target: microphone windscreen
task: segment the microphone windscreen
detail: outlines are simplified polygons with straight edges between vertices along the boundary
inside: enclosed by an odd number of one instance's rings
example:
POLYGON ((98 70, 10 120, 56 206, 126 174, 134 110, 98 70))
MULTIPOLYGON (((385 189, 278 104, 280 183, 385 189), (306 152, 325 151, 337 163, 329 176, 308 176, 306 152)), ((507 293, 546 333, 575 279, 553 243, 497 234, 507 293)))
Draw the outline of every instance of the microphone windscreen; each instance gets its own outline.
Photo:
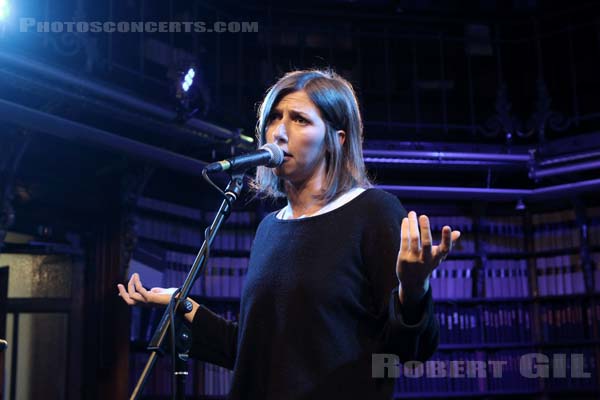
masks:
POLYGON ((270 162, 265 166, 269 167, 274 167, 278 166, 282 164, 284 159, 284 154, 280 147, 273 143, 269 143, 261 147, 261 149, 263 149, 267 150, 272 154, 272 158, 270 162))

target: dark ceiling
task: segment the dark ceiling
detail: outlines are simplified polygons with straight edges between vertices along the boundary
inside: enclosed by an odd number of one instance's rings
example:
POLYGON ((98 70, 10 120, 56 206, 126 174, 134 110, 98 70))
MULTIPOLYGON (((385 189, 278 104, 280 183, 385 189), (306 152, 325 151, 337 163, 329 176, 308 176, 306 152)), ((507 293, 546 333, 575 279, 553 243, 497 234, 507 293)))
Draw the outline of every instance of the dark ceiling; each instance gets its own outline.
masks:
MULTIPOLYGON (((40 20, 129 21, 257 21, 259 32, 186 34, 151 33, 139 34, 87 34, 19 33, 5 28, 0 45, 0 99, 39 112, 71 121, 195 160, 209 161, 253 148, 236 136, 239 128, 252 137, 257 104, 270 84, 284 72, 294 68, 331 67, 353 82, 360 98, 365 121, 366 148, 380 150, 449 151, 477 153, 526 154, 533 148, 545 158, 597 149, 599 144, 594 132, 600 132, 600 3, 593 1, 307 1, 292 6, 273 2, 209 1, 175 2, 111 1, 103 2, 31 0, 20 2, 20 13, 40 20), (178 113, 175 92, 181 72, 193 64, 199 69, 198 87, 189 110, 199 109, 186 124, 178 113), (204 121, 227 129, 206 129, 204 121), (140 102, 161 108, 152 112, 140 102)), ((66 214, 106 212, 105 194, 119 189, 124 175, 144 171, 144 161, 130 152, 120 152, 83 137, 46 135, 47 124, 40 122, 37 129, 23 129, 13 115, 0 115, 4 144, 25 132, 31 139, 16 173, 16 202, 28 213, 60 204, 66 214)), ((504 168, 454 166, 429 160, 425 163, 368 163, 379 184, 529 189, 596 178, 597 168, 534 180, 528 177, 528 163, 504 168)), ((158 162, 153 168, 143 194, 194 206, 212 200, 210 188, 193 173, 170 170, 158 162)))

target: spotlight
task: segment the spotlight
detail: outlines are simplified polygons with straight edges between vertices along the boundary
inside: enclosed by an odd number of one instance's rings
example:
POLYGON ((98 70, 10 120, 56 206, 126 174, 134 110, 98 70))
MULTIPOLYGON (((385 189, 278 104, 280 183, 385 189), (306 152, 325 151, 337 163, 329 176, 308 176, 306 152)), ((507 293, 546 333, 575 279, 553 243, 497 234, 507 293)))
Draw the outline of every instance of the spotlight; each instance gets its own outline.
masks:
POLYGON ((178 120, 185 121, 197 114, 205 116, 208 110, 210 100, 207 90, 202 81, 202 74, 196 71, 197 66, 188 64, 185 68, 181 69, 175 74, 176 80, 176 92, 178 120))
POLYGON ((8 18, 8 17, 10 13, 10 5, 8 0, 0 0, 0 22, 8 18))
POLYGON ((186 74, 182 83, 182 88, 184 92, 188 92, 189 89, 193 83, 193 80, 195 76, 195 72, 194 68, 189 68, 189 69, 186 74))
POLYGON ((522 211, 526 209, 526 205, 525 204, 521 198, 519 198, 515 206, 515 210, 520 211, 522 211))

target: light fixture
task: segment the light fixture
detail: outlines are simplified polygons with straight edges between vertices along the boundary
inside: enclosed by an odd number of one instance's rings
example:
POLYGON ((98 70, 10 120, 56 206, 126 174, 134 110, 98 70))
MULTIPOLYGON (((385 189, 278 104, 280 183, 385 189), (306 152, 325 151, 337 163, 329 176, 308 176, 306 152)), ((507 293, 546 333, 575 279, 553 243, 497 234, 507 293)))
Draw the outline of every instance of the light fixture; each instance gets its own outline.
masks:
POLYGON ((181 84, 184 92, 188 92, 193 83, 193 82, 195 75, 195 71, 193 67, 190 67, 187 72, 181 84))
POLYGON ((7 19, 10 14, 10 4, 8 0, 0 0, 0 22, 1 22, 7 19))
POLYGON ((177 68, 176 72, 173 76, 176 87, 176 91, 175 96, 177 100, 177 112, 179 121, 186 121, 196 115, 205 116, 208 110, 210 99, 207 89, 203 83, 201 73, 197 70, 198 66, 194 63, 188 63, 184 68, 177 68))

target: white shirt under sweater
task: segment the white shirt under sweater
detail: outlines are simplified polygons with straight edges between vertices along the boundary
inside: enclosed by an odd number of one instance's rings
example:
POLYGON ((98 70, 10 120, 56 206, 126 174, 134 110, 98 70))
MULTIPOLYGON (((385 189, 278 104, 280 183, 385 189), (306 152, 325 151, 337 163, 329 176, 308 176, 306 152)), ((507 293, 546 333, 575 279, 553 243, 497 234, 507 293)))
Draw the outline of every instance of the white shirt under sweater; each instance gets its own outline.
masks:
MULTIPOLYGON (((356 197, 360 194, 366 190, 363 188, 357 187, 352 189, 335 199, 331 202, 327 204, 315 213, 309 216, 312 217, 323 214, 327 212, 331 211, 347 203, 356 197)), ((279 211, 277 215, 277 219, 293 219, 288 217, 292 215, 289 205, 279 211)), ((302 218, 306 218, 307 216, 303 215, 296 219, 302 218)))

